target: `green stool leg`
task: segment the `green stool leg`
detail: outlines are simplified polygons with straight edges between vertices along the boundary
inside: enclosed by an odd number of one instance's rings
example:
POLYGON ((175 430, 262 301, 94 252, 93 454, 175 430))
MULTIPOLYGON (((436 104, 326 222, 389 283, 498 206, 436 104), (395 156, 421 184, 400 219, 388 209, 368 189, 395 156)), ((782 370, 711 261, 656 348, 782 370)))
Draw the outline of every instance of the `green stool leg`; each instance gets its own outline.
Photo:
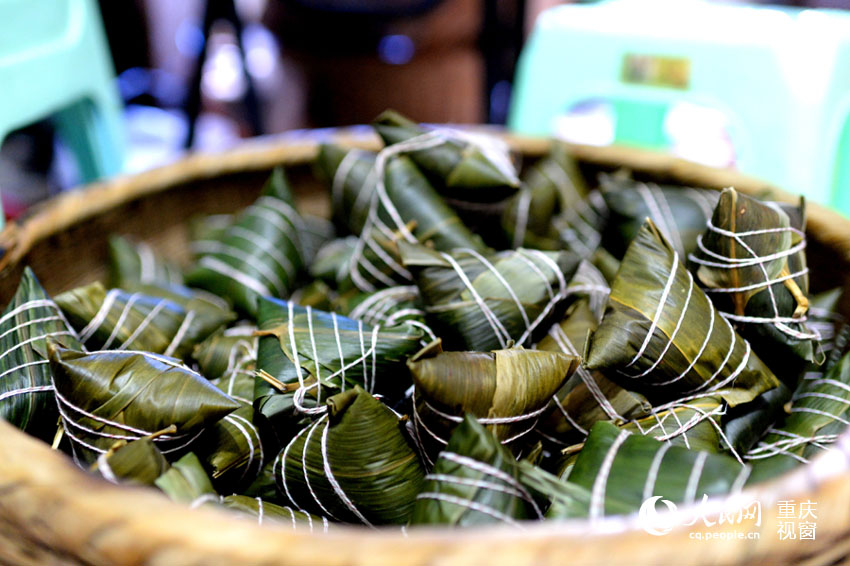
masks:
POLYGON ((81 181, 85 183, 113 174, 121 169, 120 152, 112 143, 118 143, 118 138, 113 132, 105 131, 111 123, 103 118, 103 110, 88 99, 83 99, 58 112, 54 118, 58 134, 75 156, 78 164, 81 181))

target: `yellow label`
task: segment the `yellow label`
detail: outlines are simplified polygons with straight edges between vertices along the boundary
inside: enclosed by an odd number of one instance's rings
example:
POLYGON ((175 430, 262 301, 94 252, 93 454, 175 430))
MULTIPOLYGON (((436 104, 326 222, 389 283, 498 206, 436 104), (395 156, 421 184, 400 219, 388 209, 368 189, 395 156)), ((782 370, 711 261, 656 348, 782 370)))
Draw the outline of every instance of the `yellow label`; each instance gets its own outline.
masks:
POLYGON ((638 54, 626 54, 623 59, 622 76, 622 81, 626 83, 660 86, 681 89, 688 89, 690 80, 690 59, 678 57, 638 54))

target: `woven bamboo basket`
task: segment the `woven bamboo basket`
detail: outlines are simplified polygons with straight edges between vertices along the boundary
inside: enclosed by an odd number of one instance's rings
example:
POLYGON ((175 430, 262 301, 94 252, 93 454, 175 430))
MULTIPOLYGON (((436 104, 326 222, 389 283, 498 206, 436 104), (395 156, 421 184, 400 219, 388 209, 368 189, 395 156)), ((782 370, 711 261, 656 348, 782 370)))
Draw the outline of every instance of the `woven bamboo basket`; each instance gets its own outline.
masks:
MULTIPOLYGON (((0 421, 0 563, 22 565, 46 564, 79 565, 136 564, 171 566, 187 564, 387 565, 391 566, 485 564, 491 565, 641 564, 790 564, 819 565, 850 564, 850 434, 843 435, 833 451, 775 481, 747 489, 743 495, 760 502, 762 511, 758 539, 696 540, 725 529, 700 522, 675 528, 663 537, 645 533, 637 516, 607 518, 596 522, 572 521, 528 524, 524 530, 493 528, 454 530, 434 528, 413 529, 404 536, 397 530, 340 527, 327 534, 306 534, 279 527, 263 526, 211 509, 190 510, 151 490, 114 486, 78 470, 68 458, 0 421), (778 502, 785 500, 817 502, 817 540, 780 540, 778 502)), ((177 260, 188 256, 185 220, 194 213, 228 213, 252 202, 269 170, 277 164, 287 165, 302 210, 327 215, 329 201, 308 166, 318 147, 313 137, 301 138, 257 141, 220 155, 196 155, 169 166, 66 193, 33 211, 24 221, 8 225, 0 236, 0 300, 4 305, 12 296, 24 265, 30 265, 52 294, 105 276, 107 235, 114 232, 132 234, 177 260)), ((751 194, 772 188, 781 200, 793 198, 758 180, 729 171, 708 168, 658 154, 630 149, 575 146, 573 151, 589 173, 628 166, 640 178, 717 188, 732 186, 751 194)), ((850 290, 850 221, 816 205, 809 206, 809 257, 815 292, 840 285, 850 290)), ((529 157, 543 155, 548 145, 544 140, 508 138, 513 147, 529 157)), ((377 139, 341 134, 342 142, 375 147, 377 139)), ((850 314, 850 301, 842 306, 845 315, 850 314)))

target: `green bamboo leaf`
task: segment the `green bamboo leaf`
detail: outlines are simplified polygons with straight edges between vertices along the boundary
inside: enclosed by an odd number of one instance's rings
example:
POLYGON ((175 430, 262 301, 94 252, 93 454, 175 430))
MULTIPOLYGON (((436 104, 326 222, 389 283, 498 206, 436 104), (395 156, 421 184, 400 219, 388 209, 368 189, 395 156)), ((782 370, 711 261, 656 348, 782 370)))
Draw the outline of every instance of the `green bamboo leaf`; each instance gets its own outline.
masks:
POLYGON ((193 442, 207 426, 219 420, 239 407, 238 403, 213 386, 203 377, 180 364, 178 360, 144 352, 108 351, 85 353, 66 349, 50 342, 50 358, 57 401, 66 435, 70 438, 75 460, 89 463, 108 450, 115 440, 131 440, 150 435, 171 425, 176 425, 177 433, 159 436, 155 440, 165 455, 176 452, 193 442))
POLYGON ((233 492, 244 486, 251 484, 263 467, 267 456, 258 428, 254 423, 254 411, 252 406, 248 404, 227 415, 207 429, 201 436, 194 447, 194 452, 202 462, 218 491, 233 492))
POLYGON ((337 226, 345 227, 353 234, 359 235, 366 224, 371 196, 374 192, 377 179, 373 172, 376 159, 375 153, 362 150, 345 148, 334 144, 321 144, 315 163, 318 176, 323 178, 330 187, 332 216, 337 226))
POLYGON ((400 419, 388 408, 357 385, 328 399, 326 414, 297 434, 276 458, 280 490, 295 507, 341 521, 373 525, 406 523, 412 510, 416 495, 422 489, 424 474, 417 455, 402 433, 400 419))
POLYGON ((164 298, 182 307, 188 312, 194 312, 193 324, 199 328, 211 328, 215 329, 236 319, 236 315, 226 300, 218 296, 203 290, 176 284, 153 284, 131 283, 124 290, 133 293, 140 293, 151 297, 164 298))
MULTIPOLYGON (((429 175, 442 193, 453 198, 475 202, 493 202, 502 200, 515 192, 520 183, 505 147, 497 143, 495 139, 480 136, 464 135, 446 130, 430 132, 440 143, 409 153, 412 160, 429 175)), ((389 110, 379 116, 372 125, 388 146, 405 142, 428 135, 428 131, 396 112, 389 110)))
POLYGON ((345 238, 338 238, 330 241, 319 249, 310 266, 310 273, 313 277, 322 281, 333 289, 337 289, 340 282, 344 280, 348 274, 351 260, 359 239, 353 235, 345 238))
POLYGON ((610 292, 610 285, 602 273, 589 260, 582 260, 568 286, 567 295, 572 300, 580 300, 585 299, 596 320, 601 322, 610 292))
POLYGON ((231 311, 190 295, 182 296, 177 292, 180 286, 171 291, 164 288, 144 286, 145 291, 158 292, 159 296, 153 296, 140 292, 129 292, 119 289, 107 290, 97 282, 56 296, 56 301, 74 327, 87 347, 96 349, 143 350, 181 358, 187 357, 195 345, 235 317, 231 311))
POLYGON ((222 506, 241 515, 255 518, 258 525, 269 524, 284 526, 291 526, 294 531, 302 530, 308 532, 328 532, 329 524, 326 518, 313 515, 304 511, 294 509, 288 506, 277 505, 257 497, 249 497, 241 495, 231 495, 221 498, 220 502, 222 506))
POLYGON ((762 356, 777 375, 792 386, 807 362, 814 361, 818 336, 806 327, 805 318, 808 308, 808 273, 805 256, 805 216, 803 207, 793 213, 794 221, 777 203, 761 202, 729 188, 722 192, 706 232, 697 240, 698 250, 689 257, 697 268, 696 277, 719 311, 734 324, 742 336, 750 342, 755 352, 762 356))
POLYGON ((379 325, 389 327, 401 324, 409 324, 422 330, 430 340, 436 339, 435 333, 426 325, 425 314, 417 287, 409 285, 391 287, 370 293, 347 294, 339 297, 335 304, 335 311, 345 315, 354 320, 359 320, 371 326, 379 325))
MULTIPOLYGON (((424 242, 430 241, 436 249, 447 251, 456 248, 472 248, 480 251, 487 248, 481 239, 466 228, 457 215, 436 192, 429 182, 409 158, 402 156, 395 156, 387 162, 385 170, 385 187, 387 199, 380 199, 381 205, 389 212, 391 204, 397 211, 403 223, 416 222, 412 232, 418 241, 424 242)), ((402 229, 401 225, 397 222, 393 229, 402 229)))
MULTIPOLYGON (((600 371, 590 371, 580 366, 553 397, 548 410, 541 417, 536 430, 549 443, 563 447, 582 441, 594 423, 600 420, 611 420, 622 423, 628 420, 647 416, 652 408, 643 396, 626 390, 608 378, 600 371)), ((584 351, 588 335, 597 328, 598 320, 590 305, 587 297, 572 305, 561 322, 552 326, 547 334, 535 347, 542 351, 562 352, 567 355, 578 356, 584 351)))
POLYGON ((654 495, 674 502, 693 503, 705 496, 722 495, 739 492, 750 473, 750 468, 725 455, 693 450, 658 441, 650 437, 631 433, 607 422, 598 422, 593 427, 567 480, 591 491, 588 517, 591 519, 622 512, 625 507, 637 512, 643 502, 654 495))
POLYGON ((494 434, 497 439, 517 450, 521 449, 520 439, 533 430, 555 394, 579 365, 579 358, 564 353, 529 350, 519 348, 486 352, 441 352, 439 342, 435 342, 425 348, 408 361, 415 387, 414 396, 414 427, 417 440, 422 445, 426 461, 433 463, 434 457, 447 443, 452 430, 462 421, 464 414, 473 415, 494 434))
POLYGON ((778 380, 725 319, 719 314, 684 266, 683 259, 664 238, 651 220, 647 220, 628 249, 612 287, 604 319, 591 339, 585 364, 588 369, 600 369, 622 386, 645 395, 652 402, 664 402, 688 396, 719 395, 731 406, 749 402, 762 393, 778 386, 778 380))
POLYGON ((233 224, 237 216, 236 214, 212 214, 208 215, 197 215, 190 217, 187 223, 190 246, 196 241, 220 239, 226 232, 227 228, 233 224))
POLYGON ((512 198, 502 217, 502 225, 514 247, 526 247, 549 250, 568 249, 583 257, 590 256, 601 240, 600 231, 604 226, 607 215, 604 201, 599 193, 589 191, 584 178, 564 142, 553 141, 549 154, 530 168, 524 177, 525 184, 519 193, 512 198))
POLYGON ((339 294, 328 286, 324 281, 317 279, 298 289, 292 293, 289 300, 301 306, 308 306, 323 310, 332 310, 335 303, 339 297, 339 294))
POLYGON ((218 331, 193 348, 193 357, 204 376, 212 380, 230 375, 240 362, 246 359, 256 361, 258 339, 255 335, 257 328, 251 325, 241 325, 218 331))
POLYGON ((558 233, 552 224, 552 218, 559 213, 581 205, 587 195, 588 191, 584 178, 564 143, 553 140, 548 154, 539 160, 524 173, 523 178, 524 185, 518 194, 513 196, 502 218, 505 230, 514 247, 531 247, 541 249, 560 249, 558 233), (553 247, 539 248, 533 244, 537 238, 550 241, 553 247))
POLYGON ((768 429, 767 434, 746 456, 753 466, 752 483, 775 477, 799 465, 807 463, 820 452, 833 449, 830 445, 850 426, 850 353, 846 355, 823 376, 815 374, 801 381, 793 395, 790 410, 784 421, 768 429))
POLYGON ((393 327, 371 326, 334 313, 329 313, 265 297, 260 301, 258 322, 260 336, 257 367, 267 378, 257 377, 254 393, 255 407, 276 429, 313 412, 322 412, 321 404, 330 396, 356 385, 398 401, 410 384, 408 373, 404 365, 407 357, 419 349, 423 331, 406 324, 393 327))
MULTIPOLYGON (((119 440, 107 451, 99 456, 91 469, 112 483, 153 486, 158 478, 169 469, 170 465, 165 457, 157 447, 152 437, 144 437, 134 441, 119 440)), ((173 434, 174 428, 167 430, 173 434)))
POLYGON ((402 266, 397 247, 397 240, 402 236, 395 232, 389 239, 373 228, 362 234, 361 238, 351 237, 331 241, 320 249, 311 266, 312 274, 342 295, 351 295, 360 293, 363 288, 366 292, 410 283, 411 273, 402 266))
POLYGON ((523 185, 518 193, 510 199, 502 215, 501 222, 507 240, 513 248, 523 247, 544 250, 560 250, 563 246, 557 230, 552 223, 552 219, 558 211, 558 200, 557 189, 553 183, 533 183, 529 180, 523 185))
POLYGON ((331 180, 334 206, 352 206, 334 214, 338 217, 349 218, 348 223, 360 237, 350 257, 347 272, 337 271, 340 290, 345 291, 344 276, 350 277, 354 285, 362 291, 369 292, 410 280, 410 275, 400 264, 396 257, 394 242, 398 237, 413 242, 428 242, 439 250, 467 248, 483 251, 486 247, 480 237, 472 233, 437 193, 425 177, 407 156, 394 153, 383 153, 373 160, 372 170, 359 185, 348 181, 348 175, 357 169, 354 162, 361 160, 362 153, 355 150, 340 158, 338 148, 325 148, 318 161, 321 167, 331 167, 324 173, 331 180))
POLYGON ((448 349, 486 351, 506 347, 511 339, 518 345, 529 344, 544 334, 550 323, 562 316, 568 294, 568 283, 578 266, 579 258, 570 252, 547 252, 523 249, 483 255, 472 250, 457 250, 451 253, 439 252, 402 241, 399 246, 405 267, 411 270, 425 306, 428 324, 443 340, 448 349))
POLYGON ((327 243, 333 240, 337 234, 333 223, 325 218, 309 214, 302 214, 302 229, 299 235, 302 251, 302 256, 307 262, 311 258, 315 257, 319 249, 327 243))
POLYGON ((719 452, 725 447, 721 419, 727 408, 718 396, 707 395, 684 401, 676 401, 653 407, 649 415, 622 423, 619 427, 633 433, 651 437, 659 441, 665 442, 691 450, 713 452, 719 452))
POLYGON ((213 384, 231 397, 243 404, 252 404, 258 351, 258 338, 254 335, 256 328, 252 326, 237 326, 213 334, 203 342, 197 345, 193 351, 193 357, 197 362, 202 374, 210 379, 213 384))
POLYGON ((620 267, 620 261, 604 248, 598 247, 591 256, 590 260, 593 265, 598 269, 610 286, 613 282, 620 267))
POLYGON ((58 415, 53 392, 46 340, 51 339, 67 348, 82 349, 81 343, 59 308, 47 294, 30 268, 25 267, 15 294, 0 318, 0 417, 32 435, 50 441, 55 434, 58 415))
MULTIPOLYGON (((714 453, 727 451, 739 461, 743 463, 742 455, 743 447, 734 442, 751 431, 743 431, 745 423, 736 423, 741 434, 733 440, 726 436, 726 430, 722 422, 729 408, 718 396, 703 396, 669 403, 650 408, 649 415, 634 417, 628 420, 608 419, 609 422, 630 433, 649 437, 661 442, 694 451, 702 451, 714 453)), ((555 468, 562 479, 568 478, 584 444, 578 443, 563 449, 561 456, 555 460, 555 468)), ((762 424, 756 419, 753 423, 753 434, 761 434, 764 429, 759 430, 755 427, 762 424)), ((739 406, 740 409, 750 408, 754 402, 739 406)), ((749 415, 744 409, 739 414, 749 415)), ((593 422, 587 428, 592 429, 593 422)), ((597 423, 605 419, 597 419, 597 423)))
POLYGON ((404 236, 399 232, 393 232, 390 236, 386 237, 377 229, 371 226, 364 231, 356 242, 351 254, 348 258, 348 263, 339 274, 336 284, 338 291, 343 294, 351 292, 372 292, 387 287, 410 284, 412 278, 411 274, 402 264, 398 248, 398 241, 404 236))
POLYGON ((331 182, 332 202, 335 217, 343 219, 353 233, 360 234, 371 225, 377 226, 385 235, 389 231, 403 230, 408 223, 415 222, 412 233, 420 242, 431 241, 437 249, 449 250, 458 247, 469 247, 480 250, 485 248, 481 239, 466 228, 457 215, 440 197, 426 178, 411 160, 403 155, 394 156, 388 159, 376 159, 375 155, 352 149, 347 152, 336 146, 323 146, 318 157, 318 165, 331 182), (382 183, 377 183, 383 173, 382 183))
POLYGON ((190 504, 193 508, 208 503, 219 503, 219 497, 215 490, 200 461, 194 453, 190 452, 183 456, 176 462, 163 474, 154 481, 155 485, 173 501, 190 504))
POLYGON ((719 192, 711 190, 657 185, 632 180, 621 175, 609 175, 601 174, 600 179, 602 194, 609 210, 609 220, 603 235, 603 246, 617 257, 622 257, 628 245, 641 229, 645 219, 650 218, 671 245, 683 259, 696 250, 696 240, 704 231, 719 198, 719 192))
MULTIPOLYGON (((558 519, 587 518, 591 499, 591 491, 577 484, 566 481, 538 467, 521 460, 518 464, 519 472, 519 480, 537 500, 545 500, 548 507, 545 512, 545 519, 558 519)), ((610 514, 628 514, 633 510, 627 506, 615 501, 606 501, 615 510, 610 514)))
POLYGON ((260 197, 238 217, 219 239, 196 242, 195 250, 199 255, 194 268, 187 274, 186 281, 191 286, 202 288, 218 295, 228 297, 237 309, 250 315, 256 315, 256 298, 264 296, 287 297, 292 290, 304 264, 304 251, 300 236, 305 231, 303 219, 296 210, 282 167, 273 172, 260 197))
POLYGON ((25 267, 14 295, 0 318, 0 417, 32 435, 50 442, 56 432, 56 423, 59 417, 56 408, 47 349, 47 340, 51 340, 68 348, 83 349, 78 336, 54 301, 49 297, 30 268, 25 267))
MULTIPOLYGON (((238 214, 215 214, 192 217, 188 222, 189 231, 190 249, 196 250, 203 249, 201 242, 211 240, 221 240, 226 234, 228 228, 232 226, 238 218, 238 214)), ((315 256, 319 248, 335 237, 335 229, 332 222, 324 218, 308 214, 301 214, 303 222, 299 235, 303 251, 303 258, 311 258, 315 256)))
POLYGON ((850 326, 846 317, 838 312, 838 305, 843 293, 843 289, 839 287, 816 295, 809 299, 810 305, 808 315, 807 325, 811 331, 816 332, 820 335, 818 358, 823 358, 823 363, 819 365, 813 364, 808 368, 809 372, 817 372, 824 373, 839 361, 847 351, 850 344, 850 326))
POLYGON ((781 418, 785 404, 791 399, 792 391, 781 383, 774 389, 768 390, 757 397, 751 402, 727 409, 721 420, 725 441, 736 454, 745 454, 761 438, 769 428, 781 418))
POLYGON ((249 486, 242 490, 241 494, 250 497, 257 498, 280 505, 285 505, 286 500, 278 493, 276 473, 276 458, 267 458, 267 461, 261 469, 257 476, 249 486))
POLYGON ((123 236, 113 235, 108 238, 108 246, 110 266, 110 281, 113 287, 119 287, 124 288, 133 283, 179 285, 183 283, 183 277, 179 266, 161 257, 147 244, 143 242, 134 242, 123 236))
POLYGON ((437 524, 463 527, 501 523, 517 527, 521 527, 520 521, 525 519, 542 518, 542 511, 529 492, 520 482, 518 466, 512 455, 493 434, 478 422, 473 416, 466 414, 437 460, 433 470, 426 478, 423 488, 417 496, 411 519, 411 525, 437 524))

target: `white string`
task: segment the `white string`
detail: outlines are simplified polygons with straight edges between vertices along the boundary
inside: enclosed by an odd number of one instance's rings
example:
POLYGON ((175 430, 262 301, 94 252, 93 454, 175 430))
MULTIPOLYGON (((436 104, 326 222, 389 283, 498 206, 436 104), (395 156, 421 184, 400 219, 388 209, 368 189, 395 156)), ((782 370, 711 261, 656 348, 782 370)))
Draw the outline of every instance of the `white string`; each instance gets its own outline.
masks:
POLYGON ((529 216, 532 197, 532 192, 530 188, 526 188, 520 192, 517 200, 516 217, 513 241, 513 248, 521 248, 525 240, 529 216))
POLYGON ((36 324, 42 324, 54 321, 63 321, 64 319, 60 316, 49 316, 25 321, 6 330, 0 334, 0 339, 2 339, 14 332, 36 324))
POLYGON ((653 457, 645 482, 642 497, 643 502, 651 497, 652 497, 660 468, 664 456, 671 446, 671 443, 665 443, 660 445, 660 446, 653 457))
MULTIPOLYGON (((116 349, 118 350, 122 350, 131 346, 138 336, 149 326, 165 306, 178 306, 165 299, 161 299, 149 312, 128 338, 121 343, 116 349)), ((119 327, 116 327, 113 331, 116 335, 119 330, 119 327)), ((177 307, 182 311, 182 307, 177 307)), ((104 348, 108 347, 105 343, 104 348)), ((164 355, 171 355, 167 353, 164 355)))
POLYGON ((665 306, 674 281, 676 276, 677 269, 679 262, 679 254, 674 251, 673 254, 672 266, 660 298, 649 329, 641 346, 631 361, 624 367, 629 367, 633 365, 640 359, 647 347, 653 336, 660 319, 661 314, 665 306))
MULTIPOLYGON (((625 420, 616 410, 602 391, 593 375, 585 368, 579 365, 576 372, 591 394, 594 400, 608 417, 613 420, 625 420)), ((563 352, 569 355, 580 356, 578 350, 558 323, 550 328, 548 335, 552 338, 563 352)), ((561 405, 556 393, 553 399, 559 407, 564 415, 568 420, 572 420, 561 405)), ((584 431, 581 427, 577 427, 571 422, 580 432, 584 431)), ((587 434, 586 430, 583 434, 587 434)))
POLYGON ((52 392, 54 389, 52 385, 46 385, 42 386, 35 386, 6 391, 0 394, 0 402, 16 396, 44 392, 52 392))
POLYGON ((249 267, 255 271, 264 279, 272 285, 277 294, 285 294, 286 286, 278 275, 259 257, 252 253, 230 245, 220 241, 206 241, 197 243, 197 249, 202 253, 223 256, 236 260, 242 269, 249 267))
POLYGON ((174 336, 164 352, 164 356, 172 356, 177 347, 181 344, 192 323, 194 320, 196 314, 194 310, 190 310, 185 316, 182 322, 174 336))
POLYGON ((492 328, 501 348, 505 348, 509 339, 510 341, 510 335, 501 322, 482 298, 469 279, 463 269, 453 257, 445 253, 441 253, 442 257, 449 263, 468 290, 481 311, 492 328))
POLYGON ((1 354, 0 355, 0 359, 6 357, 7 355, 36 341, 59 336, 72 336, 71 332, 67 330, 51 332, 42 335, 32 336, 15 344, 1 354))
POLYGON ((630 377, 643 377, 653 371, 661 362, 673 343, 680 329, 686 313, 689 307, 694 285, 693 277, 690 272, 686 272, 688 280, 688 291, 677 322, 664 347, 655 361, 643 372, 630 377))
POLYGON ((604 515, 604 507, 606 496, 607 482, 616 456, 620 448, 631 434, 631 433, 625 430, 621 430, 610 446, 602 462, 596 478, 593 483, 591 491, 591 498, 589 506, 589 519, 594 520, 604 515))
POLYGON ((233 267, 213 256, 205 255, 198 261, 199 265, 230 279, 252 291, 262 296, 273 296, 272 291, 264 284, 253 277, 233 267))
POLYGON ((685 502, 692 503, 695 501, 698 487, 705 464, 709 454, 708 452, 702 451, 697 454, 697 455, 690 473, 684 495, 685 502))
POLYGON ((677 226, 668 223, 668 218, 671 222, 675 222, 675 218, 670 208, 662 191, 655 185, 650 186, 645 183, 637 183, 636 190, 648 208, 652 219, 656 224, 661 232, 672 242, 674 247, 678 253, 684 253, 684 245, 679 231, 677 226))
MULTIPOLYGON (((375 290, 374 286, 360 276, 359 266, 367 241, 371 239, 371 229, 374 225, 389 238, 393 238, 392 233, 397 230, 401 237, 412 243, 419 242, 408 228, 401 215, 387 193, 385 183, 385 168, 389 159, 397 155, 430 148, 441 145, 447 141, 444 135, 438 131, 433 131, 384 148, 377 155, 372 171, 375 182, 374 190, 370 192, 369 210, 365 224, 362 230, 349 263, 349 272, 354 283, 360 290, 370 292, 375 290), (395 226, 394 230, 389 228, 379 217, 379 208, 383 209, 395 226)), ((361 188, 361 194, 365 192, 361 188)))
POLYGON ((97 468, 103 478, 111 483, 116 484, 120 484, 118 477, 114 473, 108 462, 107 453, 106 451, 98 456, 97 461, 97 468))
POLYGON ((327 438, 330 422, 326 415, 321 418, 326 420, 321 439, 321 452, 323 463, 323 468, 327 479, 337 496, 350 511, 364 524, 371 527, 373 526, 348 497, 336 479, 329 462, 329 456, 327 450, 327 438))
MULTIPOLYGON (((133 293, 126 298, 126 302, 123 307, 115 324, 107 340, 103 344, 103 349, 108 349, 117 336, 119 332, 122 328, 126 319, 132 311, 133 305, 143 297, 140 293, 133 293)), ((124 299, 126 295, 122 293, 120 298, 124 299)))
POLYGON ((543 518, 542 512, 531 495, 523 485, 512 476, 500 469, 487 463, 462 455, 452 452, 444 451, 440 453, 439 458, 443 459, 468 468, 490 477, 498 479, 507 484, 515 491, 517 496, 529 503, 539 518, 543 518))
MULTIPOLYGON (((243 480, 247 472, 251 467, 254 461, 255 455, 255 448, 251 433, 243 425, 243 423, 251 428, 254 433, 256 430, 250 422, 243 418, 237 419, 238 415, 231 415, 224 416, 224 420, 234 426, 243 436, 247 443, 249 451, 248 460, 240 477, 240 482, 243 480)), ((259 449, 261 453, 260 458, 260 462, 258 469, 262 467, 262 446, 260 442, 259 449)), ((257 437, 258 442, 259 444, 259 437, 257 437)))
POLYGON ((255 249, 271 257, 275 262, 284 272, 290 281, 296 276, 296 269, 291 262, 278 248, 274 247, 274 241, 266 238, 254 231, 238 226, 234 226, 230 229, 229 234, 235 237, 240 238, 256 248, 255 249))
POLYGON ((308 426, 298 431, 280 453, 274 462, 272 469, 272 473, 274 477, 279 478, 279 487, 281 487, 287 498, 297 509, 302 510, 290 491, 286 478, 286 459, 291 448, 304 433, 312 427, 308 426), (279 475, 275 473, 275 469, 280 462, 280 471, 279 475))
POLYGON ((568 423, 571 426, 580 433, 585 436, 589 435, 589 431, 583 427, 574 419, 572 417, 562 403, 558 398, 557 395, 553 395, 552 402, 555 404, 559 411, 568 423))
POLYGON ((766 288, 773 312, 773 317, 760 317, 740 315, 734 313, 720 312, 725 318, 738 322, 760 324, 770 324, 787 335, 800 340, 820 340, 821 336, 815 329, 809 328, 810 332, 804 332, 788 326, 788 324, 802 324, 806 322, 806 316, 788 317, 780 315, 773 286, 808 274, 808 267, 787 275, 780 275, 772 279, 767 271, 766 264, 803 252, 806 246, 805 234, 800 230, 790 226, 735 232, 716 227, 709 218, 707 222, 707 229, 722 236, 732 239, 749 254, 749 257, 737 258, 728 258, 705 247, 701 234, 697 239, 698 250, 703 254, 718 261, 714 261, 692 254, 688 257, 696 264, 719 269, 734 269, 750 267, 757 267, 763 277, 762 281, 736 287, 716 288, 708 288, 705 292, 716 293, 737 293, 766 288), (797 234, 802 240, 787 249, 766 255, 760 256, 742 239, 749 236, 787 233, 797 234))
POLYGON ((307 450, 313 433, 321 422, 326 416, 326 415, 308 427, 308 431, 303 444, 301 456, 301 471, 309 492, 314 500, 326 515, 337 520, 338 520, 322 503, 319 499, 312 486, 309 478, 309 474, 307 468, 307 450))
POLYGON ((344 192, 345 182, 354 166, 367 153, 357 149, 352 149, 348 151, 340 162, 334 174, 331 186, 332 202, 334 210, 343 211, 342 200, 344 192))
POLYGON ((39 365, 44 365, 49 364, 49 360, 34 360, 36 361, 27 362, 3 371, 0 375, 0 378, 4 378, 4 377, 17 371, 25 368, 34 366, 39 365))
POLYGON ((481 513, 487 515, 512 526, 523 529, 522 525, 512 518, 488 505, 451 495, 437 492, 423 492, 416 496, 416 500, 425 499, 430 499, 437 500, 467 508, 481 513))
POLYGON ((94 317, 89 322, 79 333, 80 340, 86 343, 103 323, 111 309, 112 305, 115 301, 120 291, 117 289, 113 289, 107 292, 101 305, 94 317))

